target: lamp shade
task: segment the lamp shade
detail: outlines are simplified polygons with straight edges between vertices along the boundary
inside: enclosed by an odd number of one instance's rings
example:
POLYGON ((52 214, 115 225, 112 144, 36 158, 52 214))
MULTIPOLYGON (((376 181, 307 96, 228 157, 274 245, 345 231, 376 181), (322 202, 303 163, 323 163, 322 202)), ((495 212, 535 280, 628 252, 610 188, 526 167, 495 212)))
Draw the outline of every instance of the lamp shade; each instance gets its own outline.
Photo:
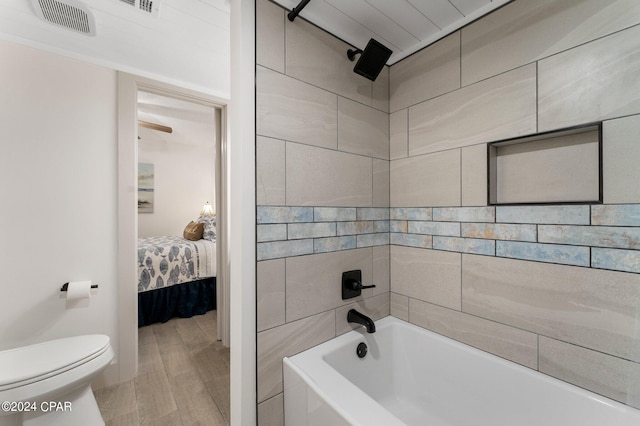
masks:
POLYGON ((202 215, 214 215, 215 213, 212 205, 210 205, 208 201, 207 201, 205 205, 203 207, 200 213, 202 215))

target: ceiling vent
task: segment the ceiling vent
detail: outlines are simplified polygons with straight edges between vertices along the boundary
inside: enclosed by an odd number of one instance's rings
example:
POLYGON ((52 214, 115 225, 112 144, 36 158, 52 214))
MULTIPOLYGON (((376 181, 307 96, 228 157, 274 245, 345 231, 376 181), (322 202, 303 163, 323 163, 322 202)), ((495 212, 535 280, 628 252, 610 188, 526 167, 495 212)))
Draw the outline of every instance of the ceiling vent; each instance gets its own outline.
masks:
POLYGON ((36 15, 47 22, 91 36, 96 36, 95 21, 94 16, 89 8, 81 3, 74 0, 32 0, 32 2, 36 15))
POLYGON ((123 3, 127 4, 139 10, 150 14, 155 16, 158 14, 160 1, 158 0, 118 0, 123 3))

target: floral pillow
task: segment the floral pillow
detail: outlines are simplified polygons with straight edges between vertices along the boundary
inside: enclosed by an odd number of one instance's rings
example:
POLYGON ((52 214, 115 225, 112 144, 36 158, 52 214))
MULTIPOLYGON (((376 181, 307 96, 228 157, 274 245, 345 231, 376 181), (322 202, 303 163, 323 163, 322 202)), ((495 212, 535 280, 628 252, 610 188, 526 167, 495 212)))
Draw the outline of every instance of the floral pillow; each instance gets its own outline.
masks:
POLYGON ((216 215, 202 215, 198 218, 197 223, 204 223, 204 229, 202 237, 204 239, 214 242, 216 241, 216 215))

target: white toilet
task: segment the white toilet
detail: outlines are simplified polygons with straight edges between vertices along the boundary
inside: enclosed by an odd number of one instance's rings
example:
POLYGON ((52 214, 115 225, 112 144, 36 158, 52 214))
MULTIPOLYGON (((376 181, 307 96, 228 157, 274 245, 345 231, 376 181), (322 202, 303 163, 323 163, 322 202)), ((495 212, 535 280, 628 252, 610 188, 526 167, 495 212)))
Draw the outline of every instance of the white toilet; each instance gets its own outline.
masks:
POLYGON ((85 335, 60 339, 8 350, 0 351, 0 402, 3 406, 0 410, 0 426, 48 426, 57 425, 74 426, 105 425, 91 388, 91 381, 107 367, 113 358, 114 354, 109 337, 104 335, 85 335))

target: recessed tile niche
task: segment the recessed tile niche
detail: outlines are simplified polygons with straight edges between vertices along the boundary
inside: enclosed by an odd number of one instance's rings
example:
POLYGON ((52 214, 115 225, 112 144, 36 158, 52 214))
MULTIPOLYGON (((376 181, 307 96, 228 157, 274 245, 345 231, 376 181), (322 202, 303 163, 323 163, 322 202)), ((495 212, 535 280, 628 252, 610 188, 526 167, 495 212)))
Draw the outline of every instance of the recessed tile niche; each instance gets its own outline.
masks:
POLYGON ((593 203, 602 203, 601 155, 602 127, 601 122, 588 125, 489 143, 488 152, 489 204, 593 203))

